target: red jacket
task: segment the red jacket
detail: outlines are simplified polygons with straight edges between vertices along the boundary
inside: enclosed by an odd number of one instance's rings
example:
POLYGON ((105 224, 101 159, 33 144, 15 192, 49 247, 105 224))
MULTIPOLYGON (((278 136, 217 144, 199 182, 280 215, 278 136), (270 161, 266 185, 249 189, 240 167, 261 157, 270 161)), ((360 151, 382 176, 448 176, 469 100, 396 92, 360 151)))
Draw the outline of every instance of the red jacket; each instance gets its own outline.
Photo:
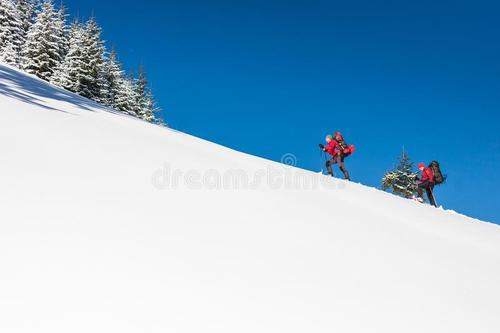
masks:
POLYGON ((422 176, 421 181, 422 183, 428 181, 432 183, 434 183, 434 174, 431 168, 427 167, 426 166, 422 172, 422 176))
POLYGON ((330 155, 334 157, 338 154, 339 146, 336 140, 331 140, 329 144, 328 145, 324 147, 324 150, 330 155))

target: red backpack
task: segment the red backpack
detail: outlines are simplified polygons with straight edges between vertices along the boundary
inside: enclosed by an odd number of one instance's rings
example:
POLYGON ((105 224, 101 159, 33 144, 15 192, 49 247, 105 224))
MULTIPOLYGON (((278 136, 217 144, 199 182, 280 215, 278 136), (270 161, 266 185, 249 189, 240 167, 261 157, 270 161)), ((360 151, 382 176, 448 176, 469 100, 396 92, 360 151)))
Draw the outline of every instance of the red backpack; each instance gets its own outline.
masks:
POLYGON ((348 145, 343 138, 342 134, 340 132, 336 132, 334 136, 335 139, 334 139, 338 144, 340 149, 346 157, 347 156, 348 156, 355 152, 355 146, 353 145, 348 145), (340 136, 340 139, 337 139, 337 136, 340 136))

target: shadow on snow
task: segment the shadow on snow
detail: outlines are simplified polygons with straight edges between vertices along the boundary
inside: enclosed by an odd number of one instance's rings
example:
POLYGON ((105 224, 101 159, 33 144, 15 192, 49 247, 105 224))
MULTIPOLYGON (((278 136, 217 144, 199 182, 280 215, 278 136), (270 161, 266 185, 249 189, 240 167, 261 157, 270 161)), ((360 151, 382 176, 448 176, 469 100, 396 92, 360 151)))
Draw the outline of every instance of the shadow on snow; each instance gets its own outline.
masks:
MULTIPOLYGON (((56 100, 73 104, 85 110, 94 112, 95 108, 105 110, 103 106, 91 100, 75 94, 58 87, 52 85, 42 80, 0 64, 0 81, 12 83, 8 84, 0 82, 0 94, 14 98, 23 102, 35 105, 45 109, 63 112, 69 114, 69 112, 49 106, 47 102, 40 98, 56 100)), ((106 110, 114 113, 114 110, 106 110)))

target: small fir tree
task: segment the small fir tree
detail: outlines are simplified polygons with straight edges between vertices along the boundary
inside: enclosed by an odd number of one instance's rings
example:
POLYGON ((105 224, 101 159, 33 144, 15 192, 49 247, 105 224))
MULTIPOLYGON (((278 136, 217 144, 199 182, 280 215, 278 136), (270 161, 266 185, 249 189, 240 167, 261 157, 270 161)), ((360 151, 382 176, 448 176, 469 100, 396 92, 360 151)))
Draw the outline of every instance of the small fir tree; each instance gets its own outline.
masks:
POLYGON ((385 173, 382 179, 382 189, 385 191, 389 190, 394 194, 407 198, 411 198, 416 191, 416 182, 418 173, 413 171, 414 167, 413 163, 407 153, 403 150, 399 162, 397 166, 394 170, 389 171, 385 173))

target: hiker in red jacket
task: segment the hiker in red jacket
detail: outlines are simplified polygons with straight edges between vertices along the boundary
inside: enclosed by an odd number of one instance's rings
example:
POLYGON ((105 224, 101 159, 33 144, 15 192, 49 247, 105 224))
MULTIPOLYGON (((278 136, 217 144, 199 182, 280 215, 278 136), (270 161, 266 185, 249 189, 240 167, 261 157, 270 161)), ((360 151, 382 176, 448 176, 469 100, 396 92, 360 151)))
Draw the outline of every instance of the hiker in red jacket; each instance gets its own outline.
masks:
POLYGON ((422 176, 420 179, 420 183, 417 184, 417 189, 418 197, 423 200, 423 190, 425 189, 430 202, 433 206, 437 207, 433 193, 434 183, 434 174, 432 168, 426 167, 424 163, 419 163, 418 167, 422 174, 422 176))
POLYGON ((326 167, 329 175, 333 176, 333 171, 332 166, 337 163, 343 173, 346 180, 350 180, 350 175, 345 167, 344 162, 345 157, 349 155, 342 145, 346 145, 340 133, 336 132, 335 138, 331 135, 327 135, 325 139, 327 146, 320 144, 319 147, 333 157, 326 162, 326 167))

